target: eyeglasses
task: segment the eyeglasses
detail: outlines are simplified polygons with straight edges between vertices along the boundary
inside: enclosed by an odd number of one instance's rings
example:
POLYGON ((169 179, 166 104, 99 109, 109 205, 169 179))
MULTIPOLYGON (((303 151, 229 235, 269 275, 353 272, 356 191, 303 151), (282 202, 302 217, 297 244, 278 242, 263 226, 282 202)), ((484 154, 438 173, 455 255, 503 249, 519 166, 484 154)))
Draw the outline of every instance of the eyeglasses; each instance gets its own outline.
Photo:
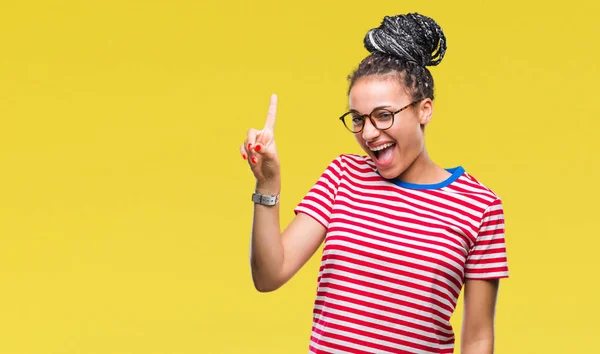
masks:
POLYGON ((364 127, 364 123, 367 117, 378 130, 387 130, 394 124, 394 116, 398 113, 400 113, 421 100, 417 100, 410 103, 396 111, 392 111, 385 109, 376 109, 369 114, 362 115, 355 111, 350 111, 346 113, 339 118, 348 130, 353 133, 359 133, 364 127))

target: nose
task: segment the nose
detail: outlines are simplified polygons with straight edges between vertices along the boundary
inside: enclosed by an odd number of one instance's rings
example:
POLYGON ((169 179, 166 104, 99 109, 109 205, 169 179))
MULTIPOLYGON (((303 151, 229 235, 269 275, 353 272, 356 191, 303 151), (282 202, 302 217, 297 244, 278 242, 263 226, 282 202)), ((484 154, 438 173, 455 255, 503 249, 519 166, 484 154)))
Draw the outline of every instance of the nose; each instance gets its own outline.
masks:
POLYGON ((365 141, 372 141, 377 138, 380 134, 380 131, 373 125, 369 118, 365 119, 363 128, 362 132, 362 136, 365 141))

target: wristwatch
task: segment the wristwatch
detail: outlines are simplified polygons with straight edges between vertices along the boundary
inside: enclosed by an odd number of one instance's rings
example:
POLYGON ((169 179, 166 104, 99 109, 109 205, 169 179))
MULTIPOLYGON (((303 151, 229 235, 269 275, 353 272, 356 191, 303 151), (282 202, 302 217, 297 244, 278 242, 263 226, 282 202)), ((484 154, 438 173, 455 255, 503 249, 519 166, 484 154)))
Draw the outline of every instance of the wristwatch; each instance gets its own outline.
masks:
POLYGON ((252 200, 254 203, 263 205, 268 206, 272 206, 276 205, 279 201, 280 197, 280 194, 274 195, 263 195, 256 192, 252 194, 252 200))

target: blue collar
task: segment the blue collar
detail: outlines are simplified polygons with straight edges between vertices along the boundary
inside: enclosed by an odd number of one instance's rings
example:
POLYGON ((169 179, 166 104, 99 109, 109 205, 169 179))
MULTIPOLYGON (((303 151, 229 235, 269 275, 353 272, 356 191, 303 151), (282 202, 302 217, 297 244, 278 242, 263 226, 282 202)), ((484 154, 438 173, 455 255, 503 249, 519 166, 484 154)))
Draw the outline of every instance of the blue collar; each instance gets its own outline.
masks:
MULTIPOLYGON (((424 190, 433 189, 437 189, 445 187, 449 185, 460 177, 465 171, 462 166, 458 166, 453 168, 446 168, 445 170, 452 174, 447 179, 441 182, 433 184, 418 184, 406 182, 396 179, 391 179, 387 181, 391 182, 400 187, 411 189, 424 190)), ((380 176, 379 172, 377 172, 380 176)))

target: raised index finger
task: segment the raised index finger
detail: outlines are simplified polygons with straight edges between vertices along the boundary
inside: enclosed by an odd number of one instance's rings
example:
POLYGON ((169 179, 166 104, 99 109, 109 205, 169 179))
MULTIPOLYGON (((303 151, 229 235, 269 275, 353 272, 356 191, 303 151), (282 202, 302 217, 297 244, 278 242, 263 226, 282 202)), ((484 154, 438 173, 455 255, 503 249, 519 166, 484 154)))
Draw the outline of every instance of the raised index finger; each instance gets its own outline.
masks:
POLYGON ((277 96, 276 94, 272 94, 270 99, 270 103, 266 120, 265 125, 265 129, 269 129, 269 130, 273 131, 275 123, 277 110, 277 96))

